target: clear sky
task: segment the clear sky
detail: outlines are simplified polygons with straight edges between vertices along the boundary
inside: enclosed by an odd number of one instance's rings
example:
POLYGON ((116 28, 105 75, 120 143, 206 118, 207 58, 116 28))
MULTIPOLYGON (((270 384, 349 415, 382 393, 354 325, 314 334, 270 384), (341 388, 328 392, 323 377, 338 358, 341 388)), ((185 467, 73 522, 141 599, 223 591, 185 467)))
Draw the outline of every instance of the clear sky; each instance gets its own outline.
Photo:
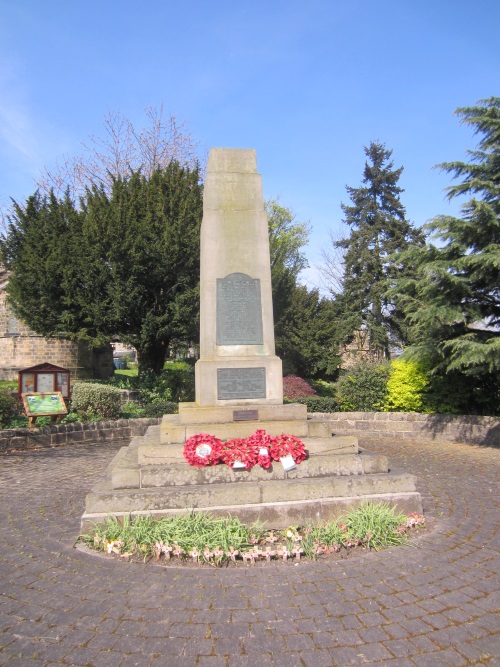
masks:
MULTIPOLYGON (((87 135, 103 132, 103 118, 108 110, 118 110, 141 127, 145 107, 163 105, 165 113, 187 122, 193 136, 206 147, 255 148, 266 198, 280 196, 282 204, 294 210, 299 220, 309 220, 313 228, 308 254, 312 268, 320 261, 319 250, 328 243, 328 230, 342 235, 340 202, 349 202, 344 185, 360 186, 365 157, 363 147, 377 139, 393 150, 394 165, 406 168, 400 182, 405 191, 401 198, 410 220, 419 226, 438 213, 456 213, 459 205, 446 203, 443 192, 451 177, 431 168, 441 161, 465 158, 465 151, 476 146, 470 129, 459 125, 454 109, 500 93, 500 2, 496 0, 342 0, 142 0, 88 0, 79 3, 62 0, 0 0, 0 203, 6 204, 11 196, 21 202, 35 190, 34 180, 44 166, 51 167, 60 156, 78 154, 87 135)), ((304 275, 310 283, 315 281, 314 269, 304 275)))

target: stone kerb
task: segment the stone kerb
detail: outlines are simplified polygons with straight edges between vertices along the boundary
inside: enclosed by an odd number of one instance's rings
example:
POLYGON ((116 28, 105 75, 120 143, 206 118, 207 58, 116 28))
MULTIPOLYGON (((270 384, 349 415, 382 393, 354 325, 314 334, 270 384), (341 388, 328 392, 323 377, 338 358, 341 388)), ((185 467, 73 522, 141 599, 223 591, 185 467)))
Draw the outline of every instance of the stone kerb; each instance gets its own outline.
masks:
POLYGON ((62 424, 31 429, 23 428, 0 430, 0 453, 14 450, 19 451, 40 448, 49 448, 78 442, 83 443, 100 442, 119 440, 128 440, 135 436, 143 436, 150 425, 158 425, 162 420, 158 418, 139 418, 134 419, 85 423, 78 423, 62 424))
POLYGON ((334 434, 358 436, 360 446, 366 446, 375 441, 398 442, 452 442, 496 446, 500 446, 500 421, 498 417, 462 415, 421 414, 417 413, 340 412, 336 413, 308 415, 312 419, 330 420, 334 434))

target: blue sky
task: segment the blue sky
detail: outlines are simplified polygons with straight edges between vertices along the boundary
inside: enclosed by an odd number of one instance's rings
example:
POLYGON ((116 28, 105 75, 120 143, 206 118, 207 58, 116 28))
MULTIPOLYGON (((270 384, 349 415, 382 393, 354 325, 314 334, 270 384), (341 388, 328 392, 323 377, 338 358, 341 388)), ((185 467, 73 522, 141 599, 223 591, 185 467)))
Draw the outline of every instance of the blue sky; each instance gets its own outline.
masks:
MULTIPOLYGON (((476 146, 470 129, 460 125, 453 113, 458 106, 472 105, 481 98, 499 95, 500 61, 500 3, 496 0, 435 0, 374 2, 370 0, 251 0, 172 1, 90 0, 81 3, 58 0, 0 0, 0 204, 12 198, 22 201, 35 190, 34 180, 43 167, 51 167, 60 156, 78 154, 87 135, 101 133, 107 110, 118 110, 141 127, 145 107, 163 105, 165 112, 187 122, 192 135, 206 147, 255 148, 266 198, 280 196, 282 204, 293 209, 299 220, 310 220, 312 231, 308 254, 312 268, 320 261, 319 251, 328 244, 328 231, 342 235, 340 202, 348 202, 345 185, 360 186, 365 157, 363 147, 377 139, 393 150, 394 165, 406 167, 400 182, 405 191, 401 198, 410 219, 419 226, 438 213, 456 213, 459 205, 446 203, 443 191, 451 177, 431 168, 438 162, 465 158, 465 151, 476 146)), ((303 275, 310 284, 316 281, 314 268, 303 275)))

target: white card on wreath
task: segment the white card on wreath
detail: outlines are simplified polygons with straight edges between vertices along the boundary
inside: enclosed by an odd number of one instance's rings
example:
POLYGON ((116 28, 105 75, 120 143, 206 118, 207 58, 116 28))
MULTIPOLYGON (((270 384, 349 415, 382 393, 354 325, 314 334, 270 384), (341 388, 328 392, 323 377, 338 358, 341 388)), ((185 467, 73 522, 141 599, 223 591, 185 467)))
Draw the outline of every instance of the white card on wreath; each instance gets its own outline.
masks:
POLYGON ((281 456, 280 460, 285 472, 288 472, 296 468, 296 465, 294 460, 292 456, 291 455, 281 456))

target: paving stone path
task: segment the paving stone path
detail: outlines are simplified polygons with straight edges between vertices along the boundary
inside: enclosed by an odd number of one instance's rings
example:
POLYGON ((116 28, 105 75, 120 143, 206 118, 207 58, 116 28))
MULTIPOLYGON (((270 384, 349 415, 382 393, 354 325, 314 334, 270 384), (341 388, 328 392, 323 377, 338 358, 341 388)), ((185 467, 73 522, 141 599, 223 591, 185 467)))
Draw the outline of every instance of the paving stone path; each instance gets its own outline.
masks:
POLYGON ((85 494, 105 468, 119 444, 74 446, 53 450, 0 456, 0 665, 29 667, 47 665, 215 667, 252 666, 321 667, 352 665, 425 666, 500 665, 499 489, 500 449, 462 445, 379 445, 370 449, 389 455, 393 467, 417 473, 426 513, 437 519, 435 530, 418 538, 414 547, 399 548, 332 563, 323 562, 226 569, 171 569, 112 561, 76 551, 72 546, 78 532, 85 494))

